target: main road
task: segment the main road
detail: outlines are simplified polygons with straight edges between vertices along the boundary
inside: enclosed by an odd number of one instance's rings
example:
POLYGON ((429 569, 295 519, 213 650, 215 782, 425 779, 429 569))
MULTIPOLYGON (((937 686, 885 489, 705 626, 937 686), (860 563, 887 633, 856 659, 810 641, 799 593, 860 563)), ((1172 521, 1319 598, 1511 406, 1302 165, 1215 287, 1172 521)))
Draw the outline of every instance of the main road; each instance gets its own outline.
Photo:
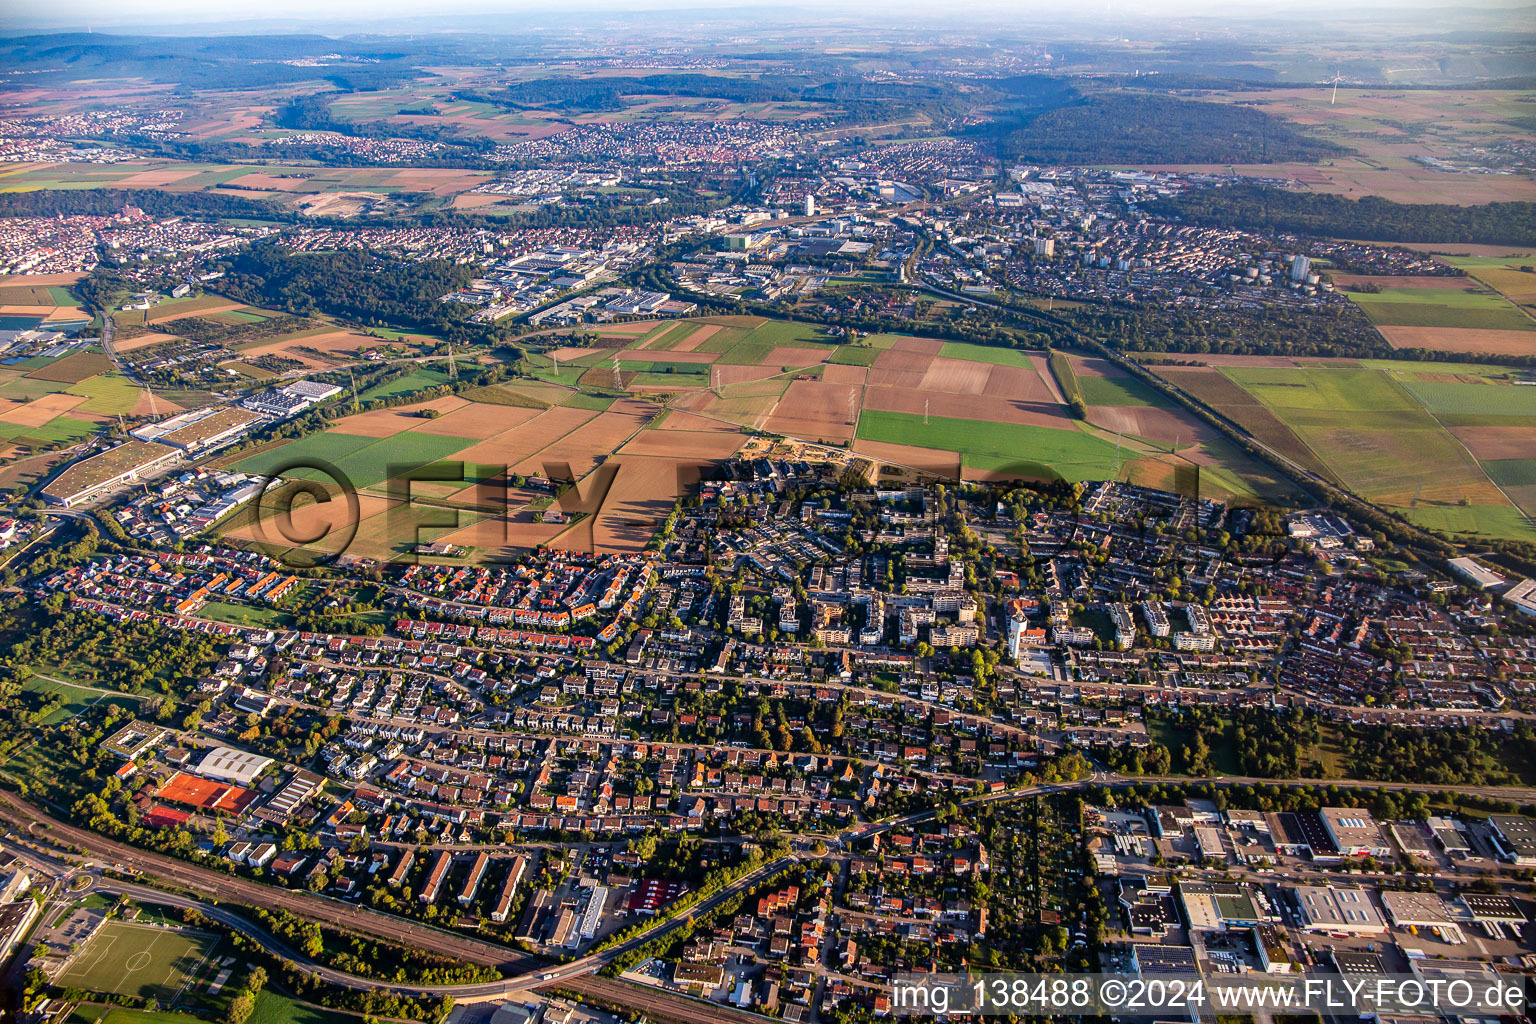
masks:
MULTIPOLYGON (((0 793, 0 817, 21 832, 85 854, 96 861, 180 888, 191 896, 104 877, 97 881, 97 887, 145 901, 196 909, 222 924, 246 934, 269 951, 332 984, 355 989, 384 989, 411 995, 447 995, 461 1001, 484 1001, 535 988, 563 987, 689 1024, 742 1023, 760 1018, 658 989, 589 976, 644 944, 667 935, 801 860, 798 851, 762 864, 696 904, 685 913, 660 919, 624 942, 566 963, 553 965, 529 954, 303 891, 280 889, 123 844, 57 819, 39 807, 10 793, 0 793), (284 911, 329 927, 339 927, 500 971, 502 978, 492 982, 449 985, 410 985, 352 975, 313 961, 241 914, 218 905, 226 902, 284 911)), ((1268 779, 1240 776, 1197 777, 1159 776, 1130 777, 1103 772, 1091 778, 1003 791, 961 801, 963 807, 1084 789, 1094 785, 1125 786, 1136 784, 1311 785, 1404 792, 1453 791, 1477 796, 1529 801, 1536 798, 1536 789, 1526 787, 1456 786, 1342 780, 1268 779)), ((938 807, 891 819, 861 825, 831 837, 838 846, 935 819, 938 807)), ((14 852, 35 858, 36 852, 21 844, 5 843, 14 852)))

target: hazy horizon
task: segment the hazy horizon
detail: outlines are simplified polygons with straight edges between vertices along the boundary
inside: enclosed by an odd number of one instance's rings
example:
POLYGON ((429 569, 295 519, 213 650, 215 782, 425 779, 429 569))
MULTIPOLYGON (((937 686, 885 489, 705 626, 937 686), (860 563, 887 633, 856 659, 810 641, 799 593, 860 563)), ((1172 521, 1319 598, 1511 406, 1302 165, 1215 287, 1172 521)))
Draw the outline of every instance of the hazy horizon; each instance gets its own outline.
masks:
MULTIPOLYGON (((405 0, 330 0, 322 5, 289 0, 264 5, 257 17, 250 6, 225 0, 129 0, 108 5, 91 0, 63 0, 55 4, 21 3, 0 13, 0 31, 15 34, 79 31, 109 31, 113 34, 265 34, 288 31, 304 31, 333 36, 413 34, 472 30, 463 19, 485 19, 491 32, 512 32, 516 26, 494 27, 505 19, 526 18, 534 23, 611 18, 633 23, 682 15, 693 21, 728 21, 746 11, 769 7, 760 0, 720 0, 710 3, 680 3, 675 0, 584 0, 557 6, 542 0, 511 4, 489 0, 458 0, 427 12, 405 0)), ((1230 23, 1281 22, 1298 17, 1331 23, 1367 16, 1391 19, 1392 14, 1436 12, 1483 15, 1482 20, 1508 21, 1508 31, 1529 31, 1531 22, 1521 14, 1534 6, 1524 0, 1484 0, 1472 6, 1429 0, 1414 3, 1360 2, 1345 6, 1310 0, 1282 5, 1212 0, 1111 0, 1070 10, 1049 2, 967 4, 962 10, 915 3, 880 3, 875 0, 856 0, 835 5, 807 2, 773 7, 781 24, 808 20, 853 23, 874 19, 907 23, 986 24, 1023 20, 1044 25, 1138 26, 1147 21, 1213 20, 1230 23)))

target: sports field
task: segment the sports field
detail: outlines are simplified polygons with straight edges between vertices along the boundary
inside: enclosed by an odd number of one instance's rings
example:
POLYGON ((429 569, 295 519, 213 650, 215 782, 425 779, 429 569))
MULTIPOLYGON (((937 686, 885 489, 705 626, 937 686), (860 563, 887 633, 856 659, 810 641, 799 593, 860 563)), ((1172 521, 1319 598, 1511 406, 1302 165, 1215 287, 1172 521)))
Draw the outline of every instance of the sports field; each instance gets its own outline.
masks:
POLYGON ((92 991, 155 1000, 163 1007, 171 1007, 184 995, 189 993, 210 974, 212 958, 220 939, 210 934, 113 920, 106 922, 82 952, 55 981, 62 987, 74 987, 92 991))

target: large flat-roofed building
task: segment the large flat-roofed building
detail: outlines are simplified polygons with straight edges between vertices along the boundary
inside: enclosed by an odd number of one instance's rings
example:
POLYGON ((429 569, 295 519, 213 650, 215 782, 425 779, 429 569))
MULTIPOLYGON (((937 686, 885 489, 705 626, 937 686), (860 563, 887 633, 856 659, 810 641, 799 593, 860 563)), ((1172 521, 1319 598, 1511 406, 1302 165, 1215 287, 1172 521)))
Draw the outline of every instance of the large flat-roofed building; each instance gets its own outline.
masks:
POLYGON ((219 746, 210 750, 198 765, 197 772, 206 777, 247 786, 252 782, 273 762, 272 758, 225 746, 219 746))
POLYGON ((1332 844, 1340 855, 1347 857, 1357 856, 1390 857, 1393 852, 1381 828, 1368 810, 1330 807, 1321 809, 1319 816, 1332 844))
POLYGON ((1398 928, 1419 927, 1451 927, 1472 922, 1471 914, 1464 907, 1449 903, 1437 894, 1430 892, 1388 890, 1380 893, 1382 905, 1390 922, 1398 928))
POLYGON ((216 410, 204 410, 205 415, 200 415, 155 438, 158 442, 190 452, 196 452, 217 447, 232 440, 244 433, 255 423, 262 419, 255 413, 245 409, 230 407, 216 410))
POLYGON ((1495 814, 1488 819, 1494 833, 1493 838, 1502 859, 1520 866, 1536 866, 1536 822, 1526 816, 1495 814))
POLYGON ((1296 886, 1291 891, 1294 895, 1303 928, 1308 931, 1344 935, 1373 935, 1386 933, 1387 926, 1381 915, 1372 904, 1367 893, 1363 890, 1350 888, 1346 889, 1327 886, 1296 886))
POLYGON ((140 479, 176 461, 182 454, 178 449, 161 444, 136 440, 131 440, 69 466, 42 490, 44 499, 68 508, 85 503, 103 495, 125 483, 140 479))
POLYGON ((1139 974, 1189 974, 1198 973, 1198 963, 1193 947, 1186 945, 1136 944, 1132 946, 1132 967, 1139 974))
POLYGON ((1460 823, 1448 817, 1431 817, 1426 820, 1426 826, 1436 846, 1450 857, 1455 858, 1468 856, 1472 851, 1471 845, 1460 823))
POLYGON ((1178 889, 1180 904, 1189 927, 1194 930, 1223 930, 1236 927, 1250 927, 1278 920, 1264 897, 1251 887, 1240 883, 1222 883, 1180 882, 1178 889))

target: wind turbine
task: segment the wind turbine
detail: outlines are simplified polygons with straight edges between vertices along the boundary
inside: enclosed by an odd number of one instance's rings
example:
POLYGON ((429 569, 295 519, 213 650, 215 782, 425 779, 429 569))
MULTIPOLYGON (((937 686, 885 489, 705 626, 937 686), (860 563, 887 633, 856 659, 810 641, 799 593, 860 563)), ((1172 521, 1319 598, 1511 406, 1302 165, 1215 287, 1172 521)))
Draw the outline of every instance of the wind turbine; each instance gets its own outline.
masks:
POLYGON ((1338 87, 1343 78, 1340 72, 1337 70, 1335 76, 1330 80, 1333 88, 1330 103, 1332 107, 1336 102, 1338 87))

